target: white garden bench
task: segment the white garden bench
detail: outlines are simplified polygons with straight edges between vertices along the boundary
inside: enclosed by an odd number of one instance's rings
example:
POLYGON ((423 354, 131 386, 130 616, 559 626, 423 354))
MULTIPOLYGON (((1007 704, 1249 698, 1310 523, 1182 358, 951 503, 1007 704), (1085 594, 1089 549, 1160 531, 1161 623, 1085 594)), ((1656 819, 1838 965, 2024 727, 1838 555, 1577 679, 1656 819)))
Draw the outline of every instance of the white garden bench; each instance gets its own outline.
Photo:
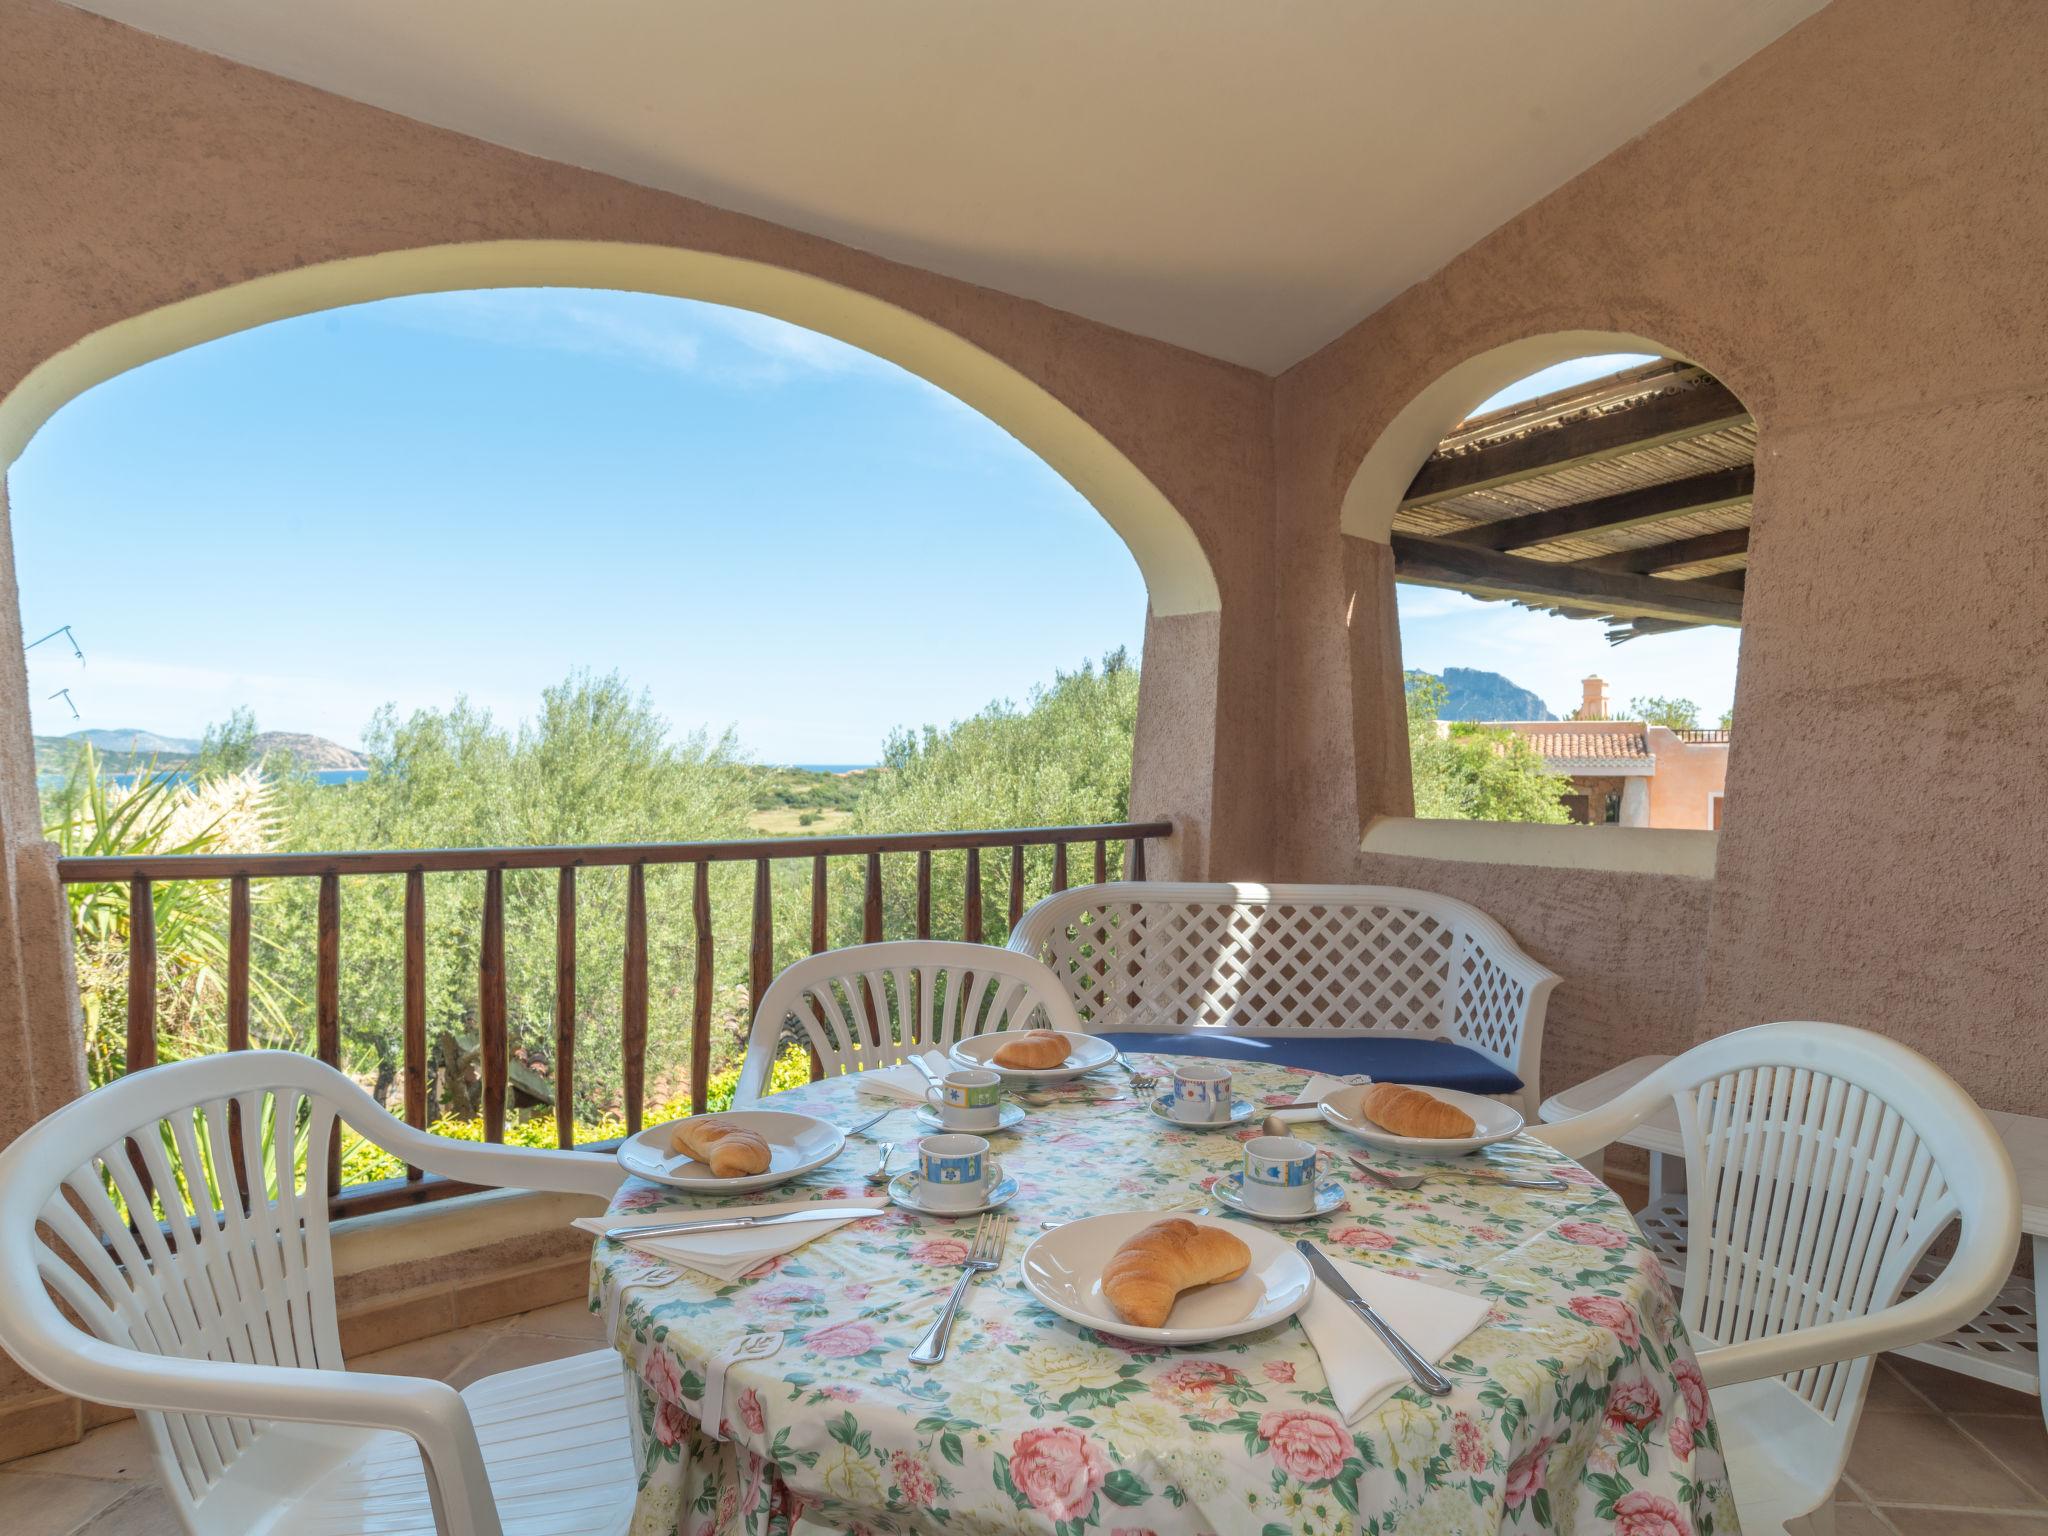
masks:
MULTIPOLYGON (((2013 1162, 2019 1187, 2021 1230, 2032 1240, 2032 1278, 2014 1274, 1979 1316, 1939 1339, 1897 1351, 1904 1356, 2042 1398, 2044 1414, 2048 1414, 2048 1365, 2039 1352, 2037 1319, 2048 1290, 2048 1119, 1996 1111, 1985 1111, 2013 1162)), ((1674 1286, 1682 1284, 1689 1238, 1689 1213, 1684 1178, 1684 1144, 1676 1111, 1668 1107, 1621 1138, 1622 1143, 1650 1153, 1649 1199, 1635 1219, 1674 1286)), ((1542 1102, 1541 1119, 1552 1123, 1576 1117, 1615 1098, 1672 1058, 1651 1054, 1634 1059, 1542 1102)), ((1943 1262, 1938 1257, 1924 1262, 1906 1281, 1907 1296, 1931 1285, 1943 1262)))
POLYGON ((1548 997, 1559 978, 1524 954, 1497 923, 1467 903, 1426 891, 1373 886, 1126 882, 1070 888, 1045 898, 1024 915, 1008 945, 1051 966, 1088 1029, 1131 1049, 1266 1061, 1334 1075, 1353 1074, 1510 1098, 1531 1114, 1539 1098, 1541 1033, 1548 997))

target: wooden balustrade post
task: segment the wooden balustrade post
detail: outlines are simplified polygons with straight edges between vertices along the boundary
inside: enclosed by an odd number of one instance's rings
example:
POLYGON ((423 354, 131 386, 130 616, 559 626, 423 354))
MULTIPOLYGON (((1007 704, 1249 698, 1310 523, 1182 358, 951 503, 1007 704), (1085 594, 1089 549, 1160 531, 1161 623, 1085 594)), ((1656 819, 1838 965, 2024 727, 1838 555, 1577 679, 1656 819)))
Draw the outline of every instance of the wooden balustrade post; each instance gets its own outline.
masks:
POLYGON ((1132 838, 1130 846, 1130 858, 1126 872, 1127 879, 1142 882, 1147 879, 1146 866, 1146 839, 1142 836, 1132 838))
POLYGON ((503 870, 495 866, 486 872, 479 968, 480 1068, 485 1141, 499 1144, 503 1139, 509 1091, 509 1041, 504 947, 503 870))
POLYGON ((828 877, 827 856, 821 853, 814 856, 812 870, 811 952, 815 954, 826 950, 828 942, 828 877))
POLYGON ((967 943, 983 943, 983 923, 980 854, 979 848, 971 847, 966 852, 966 863, 964 891, 963 937, 967 943))
POLYGON ((641 1130, 644 1110, 645 1068, 648 1027, 648 963, 645 864, 635 863, 629 867, 626 927, 622 987, 622 1062, 628 1135, 641 1130))
POLYGON ((881 862, 879 853, 870 853, 866 860, 863 913, 863 943, 873 943, 881 941, 883 934, 883 902, 881 862))
POLYGON ((1052 891, 1059 892, 1068 889, 1068 857, 1066 843, 1057 840, 1053 845, 1054 854, 1052 884, 1052 891))
MULTIPOLYGON (((340 907, 338 874, 329 871, 320 876, 316 912, 316 1051, 318 1059, 332 1067, 340 1067, 339 982, 340 907)), ((341 1123, 337 1120, 330 1134, 326 1155, 330 1198, 341 1188, 341 1123)))
POLYGON ((750 947, 750 997, 749 1017, 758 1012, 763 994, 772 979, 773 953, 772 879, 769 860, 763 858, 755 861, 755 875, 750 947))
POLYGON ((248 875, 236 875, 230 879, 229 943, 227 989, 227 1043, 230 1050, 246 1050, 250 1044, 250 977, 252 922, 250 881, 248 875))
POLYGON ((931 938, 932 891, 932 858, 930 850, 920 850, 917 857, 916 913, 917 937, 923 941, 931 938))
POLYGON ((574 1095, 577 994, 577 914, 576 867, 566 863, 558 872, 555 994, 555 1046, 554 1079, 555 1113, 558 1147, 565 1150, 575 1147, 574 1095))
POLYGON ((1105 839, 1097 838, 1094 845, 1093 880, 1098 885, 1106 883, 1108 878, 1107 869, 1107 843, 1105 839))
POLYGON ((1024 848, 1020 845, 1011 847, 1009 865, 1008 926, 1013 933, 1020 922, 1023 913, 1026 882, 1024 848))
POLYGON ((156 1024, 158 984, 153 882, 146 876, 137 876, 129 882, 129 932, 127 1033, 124 1071, 131 1072, 155 1066, 157 1059, 156 1024))
MULTIPOLYGON (((424 1129, 428 1122, 428 1075, 426 1022, 426 921, 424 871, 416 868, 406 873, 403 921, 403 1057, 405 1121, 417 1129, 424 1129)), ((407 1165, 406 1180, 417 1183, 424 1175, 421 1169, 407 1165)))
POLYGON ((690 1102, 693 1115, 706 1111, 710 1053, 710 1026, 714 995, 714 942, 707 862, 699 861, 694 867, 693 891, 694 963, 694 989, 690 1054, 690 1102))

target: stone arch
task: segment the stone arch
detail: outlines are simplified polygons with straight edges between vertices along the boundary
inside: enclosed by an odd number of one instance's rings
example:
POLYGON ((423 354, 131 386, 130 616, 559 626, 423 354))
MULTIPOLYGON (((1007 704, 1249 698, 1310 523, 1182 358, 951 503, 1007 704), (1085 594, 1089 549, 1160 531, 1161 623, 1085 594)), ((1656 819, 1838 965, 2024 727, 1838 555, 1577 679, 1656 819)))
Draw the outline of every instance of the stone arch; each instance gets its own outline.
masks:
POLYGON ((1216 612, 1221 602, 1213 569, 1193 529, 1153 482, 1097 429, 1039 384, 982 348, 929 319, 868 294, 792 268, 702 250, 607 241, 510 240, 417 247, 314 264, 226 286, 113 323, 40 362, 0 403, 0 473, 17 458, 37 429, 68 401, 108 378, 175 351, 287 317, 402 295, 480 288, 555 286, 632 290, 711 302, 759 312, 834 337, 914 372, 1002 426, 1068 480, 1124 540, 1145 579, 1152 613, 1161 618, 1216 612))

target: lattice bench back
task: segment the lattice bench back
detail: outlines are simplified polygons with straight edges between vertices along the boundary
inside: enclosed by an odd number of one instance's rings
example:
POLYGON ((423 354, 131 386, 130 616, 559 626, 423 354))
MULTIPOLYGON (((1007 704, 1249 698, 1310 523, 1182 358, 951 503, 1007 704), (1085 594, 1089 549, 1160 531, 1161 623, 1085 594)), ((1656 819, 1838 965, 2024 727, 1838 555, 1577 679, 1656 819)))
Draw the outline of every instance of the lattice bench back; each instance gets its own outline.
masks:
POLYGON ((1020 922, 1009 947, 1042 959, 1060 977, 1084 1022, 1093 1030, 1355 1033, 1441 1037, 1476 1050, 1513 1070, 1534 1092, 1542 1014, 1557 977, 1528 958, 1498 924, 1468 904, 1429 892, 1393 887, 1128 882, 1068 889, 1040 901, 1020 922))

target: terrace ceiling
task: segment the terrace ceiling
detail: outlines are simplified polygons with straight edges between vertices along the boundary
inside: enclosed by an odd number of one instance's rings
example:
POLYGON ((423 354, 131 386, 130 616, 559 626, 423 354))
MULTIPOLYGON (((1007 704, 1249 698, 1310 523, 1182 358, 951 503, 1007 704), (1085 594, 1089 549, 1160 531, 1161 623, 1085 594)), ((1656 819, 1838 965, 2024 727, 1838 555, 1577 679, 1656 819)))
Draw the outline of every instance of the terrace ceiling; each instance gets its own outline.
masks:
POLYGON ((1446 436, 1409 485, 1393 521, 1392 543, 1397 579, 1609 623, 1610 642, 1704 624, 1739 626, 1748 558, 1757 429, 1747 410, 1725 386, 1696 366, 1660 360, 1467 419, 1446 436))
POLYGON ((82 8, 293 79, 509 147, 701 199, 1269 372, 1289 366, 1671 111, 1820 6, 1823 0, 1545 0, 1040 0, 1013 5, 914 0, 603 0, 357 0, 312 6, 267 0, 92 0, 82 8))

